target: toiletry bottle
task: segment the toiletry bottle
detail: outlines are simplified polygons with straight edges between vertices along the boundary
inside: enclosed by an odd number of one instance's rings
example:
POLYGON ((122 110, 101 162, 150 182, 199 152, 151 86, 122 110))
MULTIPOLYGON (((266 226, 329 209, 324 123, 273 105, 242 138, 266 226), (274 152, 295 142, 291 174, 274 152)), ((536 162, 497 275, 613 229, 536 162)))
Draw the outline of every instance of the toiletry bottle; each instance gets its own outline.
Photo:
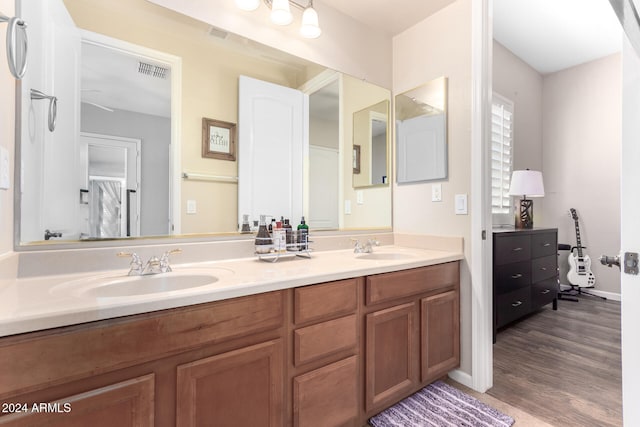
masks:
POLYGON ((243 214, 243 220, 242 224, 241 233, 251 233, 251 229, 249 223, 249 215, 247 214, 243 214))
POLYGON ((292 251, 297 250, 295 243, 295 240, 293 234, 293 229, 290 223, 289 219, 284 219, 283 229, 284 229, 286 237, 286 247, 288 251, 292 251))
POLYGON ((260 215, 260 220, 258 228, 258 232, 256 237, 255 242, 256 253, 261 254, 269 253, 273 247, 273 242, 268 232, 265 220, 265 215, 260 215))
POLYGON ((274 228, 275 228, 276 223, 276 219, 274 218, 273 217, 268 227, 269 234, 270 233, 272 233, 274 228))
POLYGON ((274 243, 274 250, 281 253, 286 251, 286 236, 285 231, 282 227, 282 222, 278 221, 277 222, 272 234, 274 243))
POLYGON ((308 250, 308 238, 309 226, 305 223, 305 219, 303 215, 300 222, 300 223, 297 227, 297 241, 299 250, 308 250))

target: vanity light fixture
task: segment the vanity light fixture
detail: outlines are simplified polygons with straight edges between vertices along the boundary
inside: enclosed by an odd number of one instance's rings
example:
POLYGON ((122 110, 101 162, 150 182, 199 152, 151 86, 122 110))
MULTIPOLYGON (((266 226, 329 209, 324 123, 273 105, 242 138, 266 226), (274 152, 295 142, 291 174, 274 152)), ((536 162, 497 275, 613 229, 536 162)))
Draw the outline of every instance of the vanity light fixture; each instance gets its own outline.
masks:
MULTIPOLYGON (((305 6, 299 3, 298 0, 264 0, 264 2, 271 10, 270 16, 273 23, 284 26, 290 24, 293 19, 293 15, 291 11, 291 5, 303 11, 300 33, 305 38, 318 38, 322 32, 319 26, 318 15, 316 11, 313 7, 313 0, 308 0, 308 4, 305 6)), ((240 9, 250 11, 257 9, 259 5, 259 0, 236 0, 236 4, 240 9)))

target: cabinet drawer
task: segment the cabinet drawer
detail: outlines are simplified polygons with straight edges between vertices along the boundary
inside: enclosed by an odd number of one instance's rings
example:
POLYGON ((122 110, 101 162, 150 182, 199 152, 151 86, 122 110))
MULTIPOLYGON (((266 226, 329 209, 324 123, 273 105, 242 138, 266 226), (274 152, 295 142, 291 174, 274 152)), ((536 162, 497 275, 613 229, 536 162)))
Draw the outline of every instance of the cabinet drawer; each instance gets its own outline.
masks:
POLYGON ((552 278, 533 284, 531 289, 532 295, 532 308, 536 309, 545 305, 552 302, 557 296, 558 286, 556 278, 552 278))
POLYGON ((497 296, 496 317, 496 327, 501 327, 522 316, 530 312, 531 306, 531 287, 527 287, 497 296))
POLYGON ((458 261, 402 271, 375 275, 366 277, 366 304, 373 304, 397 299, 409 296, 449 287, 458 286, 459 282, 459 270, 458 261))
POLYGON ((554 255, 533 259, 531 263, 532 275, 532 282, 535 283, 545 279, 551 278, 555 278, 557 274, 557 257, 554 253, 554 255))
POLYGON ((315 320, 320 320, 341 315, 353 313, 357 306, 357 285, 360 279, 350 279, 322 284, 296 288, 294 292, 294 323, 299 324, 315 320))
POLYGON ((496 294, 502 294, 527 286, 531 285, 531 263, 528 261, 524 261, 505 265, 496 266, 494 272, 494 288, 496 294))
POLYGON ((299 329, 294 332, 294 364, 297 366, 337 352, 342 350, 355 349, 357 342, 357 324, 355 314, 338 319, 329 321, 299 329))
POLYGON ((497 265, 501 265, 530 259, 531 253, 531 240, 529 235, 518 235, 512 236, 496 235, 494 245, 494 263, 497 265))
POLYGON ((531 236, 531 250, 532 258, 538 258, 544 256, 557 254, 557 232, 552 232, 546 233, 541 233, 535 234, 531 236))

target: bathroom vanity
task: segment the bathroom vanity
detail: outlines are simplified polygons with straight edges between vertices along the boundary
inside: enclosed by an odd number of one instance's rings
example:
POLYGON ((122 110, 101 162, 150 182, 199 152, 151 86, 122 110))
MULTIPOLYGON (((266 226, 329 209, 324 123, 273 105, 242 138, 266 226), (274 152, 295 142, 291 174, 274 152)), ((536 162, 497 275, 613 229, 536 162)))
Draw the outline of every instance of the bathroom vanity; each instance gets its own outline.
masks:
MULTIPOLYGON (((199 304, 0 337, 0 398, 3 410, 0 425, 185 426, 205 425, 234 426, 361 426, 370 417, 459 366, 459 255, 445 252, 412 250, 410 258, 397 260, 394 256, 357 260, 349 253, 351 273, 329 271, 314 281, 308 277, 297 285, 289 277, 281 289, 270 290, 254 286, 258 292, 199 304), (322 278, 347 276, 323 282, 322 278), (32 409, 43 403, 41 412, 32 409)), ((262 269, 265 277, 278 272, 313 269, 313 260, 302 260, 276 266, 250 260, 252 268, 262 269)), ((337 251, 336 259, 346 257, 346 251, 337 251)))

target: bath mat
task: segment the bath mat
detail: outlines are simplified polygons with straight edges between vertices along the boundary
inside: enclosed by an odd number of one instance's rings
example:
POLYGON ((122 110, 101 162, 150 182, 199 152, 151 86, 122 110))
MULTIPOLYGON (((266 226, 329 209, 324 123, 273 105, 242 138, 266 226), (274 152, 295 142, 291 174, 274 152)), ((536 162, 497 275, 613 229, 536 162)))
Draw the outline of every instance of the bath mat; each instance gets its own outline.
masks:
POLYGON ((508 427, 514 425, 514 420, 509 416, 441 381, 433 383, 370 419, 370 425, 374 427, 421 427, 425 426, 470 427, 488 426, 493 427, 508 427))

